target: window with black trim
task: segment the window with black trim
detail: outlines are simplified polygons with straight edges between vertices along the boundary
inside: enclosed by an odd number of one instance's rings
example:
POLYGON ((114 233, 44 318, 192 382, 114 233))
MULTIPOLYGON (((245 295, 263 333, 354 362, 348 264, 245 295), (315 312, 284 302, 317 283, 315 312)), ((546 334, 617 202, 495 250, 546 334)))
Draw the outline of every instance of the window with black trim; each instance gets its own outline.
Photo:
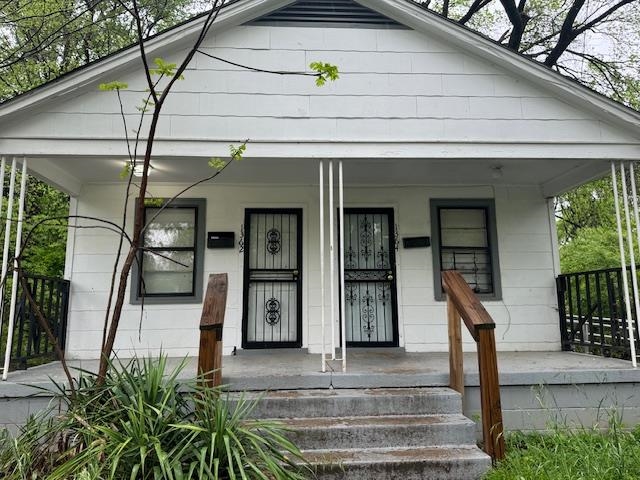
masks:
POLYGON ((444 299, 441 283, 441 271, 454 270, 460 272, 474 292, 482 299, 501 299, 500 274, 498 260, 495 208, 493 200, 431 200, 432 243, 433 247, 434 267, 435 295, 438 300, 444 299))
POLYGON ((179 199, 166 206, 159 205, 155 202, 150 202, 144 209, 143 249, 138 258, 132 282, 132 302, 139 303, 144 295, 145 303, 196 303, 202 300, 203 265, 205 234, 205 199, 179 199))

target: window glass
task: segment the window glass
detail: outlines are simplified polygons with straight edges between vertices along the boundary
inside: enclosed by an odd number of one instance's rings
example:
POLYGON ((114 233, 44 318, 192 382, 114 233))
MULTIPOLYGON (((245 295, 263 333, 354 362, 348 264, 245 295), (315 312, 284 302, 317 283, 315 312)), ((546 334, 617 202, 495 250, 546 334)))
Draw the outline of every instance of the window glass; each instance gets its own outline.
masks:
POLYGON ((441 206, 437 209, 439 234, 439 249, 440 271, 455 270, 460 272, 474 292, 480 294, 495 294, 494 276, 489 231, 489 217, 487 208, 481 207, 474 208, 441 206))
POLYGON ((142 277, 138 279, 138 297, 144 292, 145 297, 162 296, 187 296, 194 295, 194 277, 196 250, 197 226, 197 208, 190 206, 177 206, 163 209, 151 207, 145 208, 145 220, 148 224, 144 237, 145 250, 141 258, 141 267, 142 277))
POLYGON ((471 247, 488 247, 486 216, 484 209, 454 209, 442 208, 440 212, 441 232, 442 246, 471 247))
MULTIPOLYGON (((441 272, 447 270, 455 270, 459 272, 474 292, 487 298, 500 298, 501 294, 497 254, 495 217, 493 200, 476 200, 440 199, 431 201, 431 220, 433 244, 434 278, 435 285, 441 285, 441 272)), ((434 290, 437 301, 445 298, 441 287, 434 290)))
POLYGON ((152 304, 178 304, 201 303, 203 293, 204 259, 206 216, 206 200, 201 198, 177 198, 165 207, 158 207, 158 203, 145 205, 143 221, 145 228, 141 241, 142 247, 137 260, 133 265, 131 286, 131 303, 142 303, 143 294, 145 303, 152 304))
POLYGON ((194 251, 153 251, 155 252, 144 252, 142 262, 143 268, 144 290, 146 295, 163 294, 192 294, 193 291, 194 251))
POLYGON ((146 247, 195 247, 195 230, 196 208, 168 208, 161 211, 157 208, 146 208, 146 217, 150 222, 145 232, 144 242, 146 247))

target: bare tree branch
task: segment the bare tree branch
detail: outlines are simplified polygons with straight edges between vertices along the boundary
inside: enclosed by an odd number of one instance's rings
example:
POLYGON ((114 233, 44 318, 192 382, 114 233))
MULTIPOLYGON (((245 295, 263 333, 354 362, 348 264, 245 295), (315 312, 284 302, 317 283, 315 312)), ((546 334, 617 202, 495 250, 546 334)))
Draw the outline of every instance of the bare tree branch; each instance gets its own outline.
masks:
POLYGON ((474 1, 467 11, 457 22, 464 25, 478 12, 490 4, 494 0, 474 0, 474 1))

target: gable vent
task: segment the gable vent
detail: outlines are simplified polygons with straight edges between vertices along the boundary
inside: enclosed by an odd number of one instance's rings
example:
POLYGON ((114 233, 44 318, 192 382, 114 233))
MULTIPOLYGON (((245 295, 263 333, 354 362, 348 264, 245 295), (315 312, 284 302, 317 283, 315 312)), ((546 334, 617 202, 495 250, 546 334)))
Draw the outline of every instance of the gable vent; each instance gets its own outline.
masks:
POLYGON ((318 26, 361 26, 378 27, 382 26, 394 28, 405 28, 404 26, 392 20, 351 0, 300 0, 294 3, 251 22, 249 24, 266 25, 305 25, 318 24, 318 26))

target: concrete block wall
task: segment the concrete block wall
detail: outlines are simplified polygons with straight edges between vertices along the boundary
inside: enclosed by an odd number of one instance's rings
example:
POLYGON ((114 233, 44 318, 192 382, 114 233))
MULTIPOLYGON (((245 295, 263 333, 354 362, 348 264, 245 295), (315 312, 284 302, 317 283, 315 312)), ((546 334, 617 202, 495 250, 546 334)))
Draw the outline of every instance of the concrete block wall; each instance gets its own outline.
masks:
MULTIPOLYGON (((503 300, 484 302, 497 324, 496 336, 499 350, 559 350, 559 337, 555 299, 552 245, 549 227, 547 205, 538 188, 501 186, 437 187, 424 185, 408 187, 369 187, 347 186, 345 191, 346 207, 385 207, 394 209, 399 236, 432 235, 428 200, 435 198, 495 198, 499 252, 503 291, 503 300)), ((319 212, 317 187, 301 186, 237 186, 216 185, 199 187, 189 192, 190 197, 207 199, 206 231, 234 231, 238 239, 246 207, 294 207, 303 209, 303 346, 313 353, 320 353, 319 212)), ((67 353, 70 358, 97 358, 111 271, 115 258, 117 236, 106 230, 82 229, 76 231, 71 267, 71 295, 67 353)), ((447 339, 445 303, 434 299, 432 248, 404 249, 400 246, 397 253, 398 303, 400 343, 407 351, 447 351, 447 339)), ((141 315, 140 307, 127 302, 115 348, 121 356, 154 353, 161 348, 171 356, 196 355, 201 304, 171 305, 147 305, 141 315)), ((205 251, 204 274, 228 272, 230 285, 224 333, 225 354, 229 354, 235 345, 240 349, 243 283, 243 255, 236 249, 205 251)), ((121 205, 124 185, 88 185, 78 200, 78 214, 117 220, 121 205)), ((169 197, 181 189, 181 185, 153 184, 154 195, 169 197)), ((467 334, 464 347, 472 351, 476 346, 467 334)), ((331 329, 327 323, 327 345, 331 329)))
MULTIPOLYGON (((282 76, 253 72, 198 54, 185 74, 185 80, 177 84, 167 102, 157 132, 158 139, 235 141, 250 136, 253 141, 346 141, 529 142, 588 142, 596 138, 604 142, 620 140, 624 135, 588 112, 554 99, 552 94, 497 65, 483 62, 443 39, 404 29, 294 27, 290 26, 249 26, 244 25, 208 37, 201 49, 207 54, 265 70, 306 72, 313 61, 329 62, 339 67, 341 80, 318 89, 311 78, 299 76, 282 76)), ((29 116, 29 121, 5 125, 3 135, 12 138, 44 138, 66 136, 71 132, 80 139, 121 138, 122 130, 119 106, 112 92, 98 92, 99 81, 114 81, 113 76, 83 86, 68 97, 52 101, 29 116)), ((130 86, 123 96, 126 117, 132 126, 138 123, 137 109, 145 95, 146 81, 137 63, 134 68, 109 73, 130 86)), ((174 46, 154 55, 179 63, 185 54, 183 47, 174 46)))
MULTIPOLYGON (((574 429, 599 427, 608 428, 611 415, 619 415, 624 426, 633 427, 640 424, 640 384, 636 383, 604 383, 566 384, 542 384, 502 385, 501 390, 501 398, 503 419, 506 431, 547 431, 557 426, 564 426, 574 429)), ((481 438, 480 417, 480 392, 478 386, 466 386, 463 407, 465 415, 477 422, 479 435, 481 438)))

